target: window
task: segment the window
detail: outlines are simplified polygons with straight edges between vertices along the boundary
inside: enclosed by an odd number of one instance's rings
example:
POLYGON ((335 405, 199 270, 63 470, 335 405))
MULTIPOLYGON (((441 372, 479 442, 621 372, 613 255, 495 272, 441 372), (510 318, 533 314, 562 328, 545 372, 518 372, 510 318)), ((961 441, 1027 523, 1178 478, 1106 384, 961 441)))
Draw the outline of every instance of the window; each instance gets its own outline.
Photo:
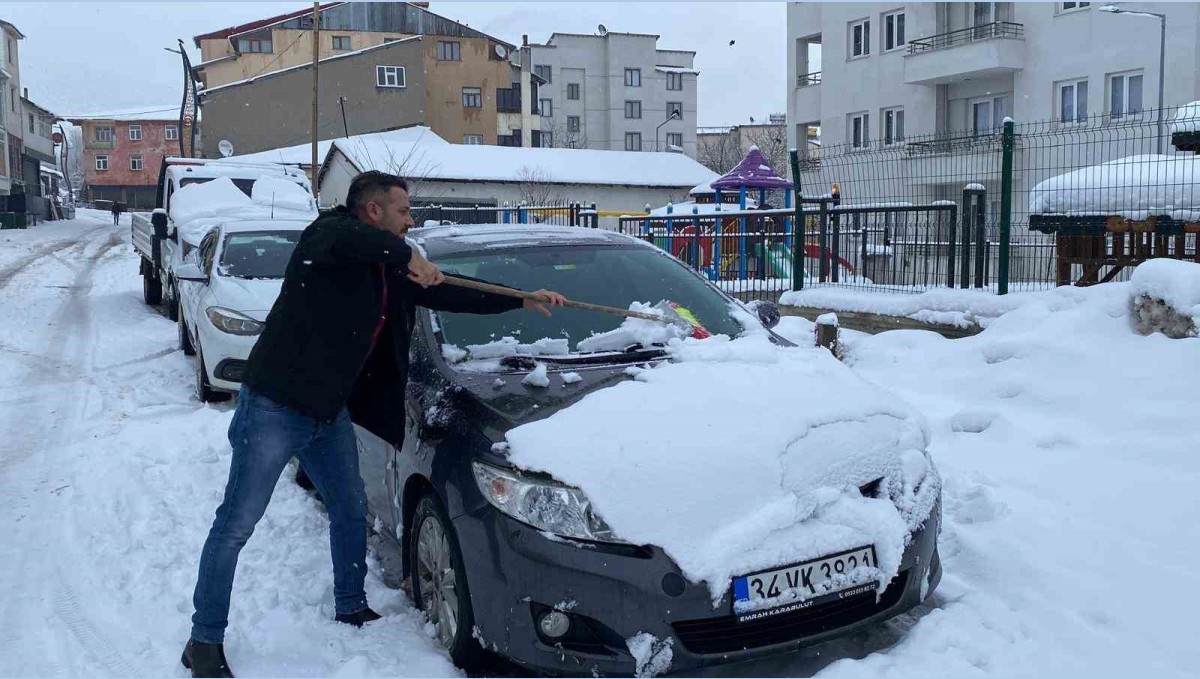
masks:
POLYGON ((1112 119, 1117 119, 1125 115, 1134 115, 1142 112, 1143 88, 1143 76, 1140 72, 1109 75, 1109 114, 1112 119))
POLYGON ((35 117, 31 112, 28 116, 28 131, 31 133, 35 133, 35 117))
POLYGON ((625 86, 630 87, 641 87, 641 70, 634 68, 626 68, 624 72, 625 86))
POLYGON ((336 51, 347 51, 351 50, 351 41, 350 36, 332 36, 332 49, 336 51))
POLYGON ((884 31, 884 52, 901 48, 906 44, 905 31, 905 12, 894 12, 883 17, 884 31))
POLYGON ((465 134, 464 137, 463 143, 469 145, 482 145, 484 142, 483 135, 475 134, 465 134))
POLYGON ((271 39, 238 39, 238 51, 242 53, 273 53, 273 47, 271 39))
POLYGON ((164 133, 164 140, 177 140, 179 135, 178 134, 178 127, 173 125, 165 126, 164 133))
POLYGON ((132 155, 130 158, 130 170, 137 171, 143 170, 143 156, 139 154, 140 155, 132 155))
POLYGON ((552 117, 553 113, 553 107, 552 100, 548 98, 539 99, 539 107, 540 115, 544 117, 552 117))
POLYGON ((16 45, 15 41, 10 37, 7 42, 8 46, 8 63, 15 63, 15 57, 16 45))
POLYGON ((1064 2, 1060 3, 1061 11, 1067 11, 1071 10, 1088 8, 1091 3, 1089 2, 1064 2))
POLYGON ((461 61, 460 43, 456 41, 439 41, 437 45, 437 60, 442 61, 461 61))
POLYGON ((142 140, 142 130, 141 125, 129 125, 128 135, 129 139, 134 141, 138 141, 142 140))
POLYGON ((1009 113, 1007 96, 999 96, 976 99, 970 102, 972 119, 971 123, 972 135, 976 137, 990 135, 1002 128, 1004 119, 1009 113))
POLYGON ((567 128, 568 132, 577 133, 581 131, 581 118, 578 116, 567 116, 567 128))
POLYGON ((546 84, 552 82, 552 69, 551 65, 534 65, 534 71, 537 76, 545 80, 546 84))
POLYGON ((470 108, 477 108, 482 106, 481 88, 473 87, 462 87, 462 106, 470 108))
POLYGON ((625 135, 625 151, 641 151, 642 149, 641 134, 636 132, 627 132, 625 135))
POLYGON ((862 20, 864 21, 853 22, 850 26, 850 58, 854 58, 866 56, 870 54, 870 20, 862 20))
POLYGON ((639 119, 642 117, 641 112, 641 101, 625 101, 625 119, 639 119))
POLYGON ((683 137, 682 133, 667 133, 666 138, 666 143, 668 147, 674 146, 679 147, 683 147, 683 137))
POLYGON ((858 113, 850 115, 850 141, 853 149, 865 149, 869 143, 869 114, 865 113, 858 113))
POLYGON ((391 66, 377 65, 377 87, 398 88, 405 88, 405 68, 401 66, 391 66))
POLYGON ((667 90, 672 91, 682 91, 683 87, 683 74, 675 72, 667 72, 667 90))
POLYGON ((883 127, 882 132, 883 140, 885 145, 891 145, 904 141, 905 137, 904 124, 904 110, 901 108, 893 108, 891 109, 884 109, 882 113, 883 127))
POLYGON ((11 111, 16 112, 17 91, 15 85, 10 88, 10 105, 11 111))
POLYGON ((97 171, 108 171, 108 163, 109 157, 105 154, 99 154, 95 156, 95 162, 94 166, 97 171))
POLYGON ((1058 91, 1059 121, 1064 123, 1081 122, 1087 121, 1088 113, 1087 99, 1088 95, 1088 80, 1080 80, 1064 83, 1060 83, 1057 87, 1058 91))
POLYGON ((567 100, 580 100, 580 85, 577 83, 571 83, 567 85, 567 100))
POLYGON ((678 111, 678 120, 683 120, 683 115, 682 102, 668 102, 666 106, 666 114, 669 120, 672 113, 678 111))
POLYGON ((542 131, 540 136, 541 140, 541 147, 546 148, 553 148, 553 133, 549 131, 542 131))
POLYGON ((115 137, 114 128, 106 126, 101 127, 99 126, 95 128, 95 140, 100 142, 109 141, 109 142, 114 141, 115 137))

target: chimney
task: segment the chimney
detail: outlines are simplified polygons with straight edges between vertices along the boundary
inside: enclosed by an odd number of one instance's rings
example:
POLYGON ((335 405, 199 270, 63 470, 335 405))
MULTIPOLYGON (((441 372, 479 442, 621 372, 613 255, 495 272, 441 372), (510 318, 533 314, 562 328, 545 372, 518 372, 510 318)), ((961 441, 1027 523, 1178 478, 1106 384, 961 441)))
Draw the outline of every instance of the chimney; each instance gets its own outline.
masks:
POLYGON ((522 35, 523 45, 525 47, 527 47, 529 43, 528 42, 528 37, 527 33, 522 35))
POLYGON ((28 100, 29 96, 28 87, 24 87, 23 90, 23 97, 28 100))

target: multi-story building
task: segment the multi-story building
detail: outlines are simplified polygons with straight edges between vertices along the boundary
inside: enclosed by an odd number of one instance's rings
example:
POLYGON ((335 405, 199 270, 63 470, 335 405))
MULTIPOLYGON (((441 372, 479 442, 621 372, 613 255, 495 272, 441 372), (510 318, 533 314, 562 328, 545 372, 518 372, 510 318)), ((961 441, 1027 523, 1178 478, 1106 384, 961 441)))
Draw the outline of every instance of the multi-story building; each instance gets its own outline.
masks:
MULTIPOLYGON (((514 64, 515 46, 426 10, 427 3, 342 2, 325 4, 320 10, 318 118, 318 140, 425 124, 443 138, 458 143, 521 145, 521 116, 517 116, 515 129, 511 113, 521 113, 520 65, 514 64)), ((204 60, 194 68, 205 89, 201 93, 202 121, 207 139, 228 139, 239 154, 295 145, 311 137, 313 12, 309 10, 274 17, 194 37, 204 60)))
MULTIPOLYGON (((1102 3, 1076 2, 1048 3, 803 3, 788 4, 788 140, 792 148, 810 127, 819 126, 826 156, 834 147, 879 151, 894 147, 910 156, 901 178, 894 169, 892 181, 903 179, 925 190, 910 196, 922 199, 954 198, 975 165, 961 161, 950 173, 937 156, 962 152, 960 146, 938 140, 994 137, 1008 116, 1020 123, 1046 121, 1046 127, 1065 133, 1089 120, 1089 135, 1078 143, 1092 143, 1091 163, 1137 153, 1155 153, 1159 147, 1153 131, 1143 140, 1103 146, 1102 139, 1132 114, 1155 108, 1161 92, 1165 108, 1200 99, 1199 3, 1119 3, 1122 10, 1165 13, 1165 76, 1159 81, 1160 23, 1155 17, 1118 15, 1101 9, 1102 3), (821 68, 810 66, 818 45, 821 68)), ((1015 196, 1034 182, 1064 170, 1063 163, 1080 160, 1066 152, 1048 152, 1023 164, 1032 170, 1018 176, 1015 196)), ((888 198, 885 185, 861 195, 855 200, 888 198)), ((999 177, 991 165, 998 154, 991 152, 981 174, 999 177)), ((994 197, 999 186, 988 186, 994 197)))
POLYGON ((20 96, 20 66, 18 44, 25 36, 11 23, 0 19, 0 146, 4 147, 0 159, 0 195, 24 192, 23 127, 23 108, 20 96))
POLYGON ((634 151, 664 151, 681 149, 688 157, 696 158, 696 84, 699 73, 693 68, 695 52, 657 49, 658 35, 606 32, 601 35, 555 33, 543 44, 527 44, 535 74, 547 81, 538 94, 538 109, 542 122, 543 138, 549 133, 548 146, 634 151))
POLYGON ((158 177, 163 158, 179 154, 179 106, 159 106, 123 111, 67 116, 62 117, 82 129, 83 144, 84 184, 81 199, 86 201, 107 200, 122 202, 132 209, 152 209, 155 204, 158 177))

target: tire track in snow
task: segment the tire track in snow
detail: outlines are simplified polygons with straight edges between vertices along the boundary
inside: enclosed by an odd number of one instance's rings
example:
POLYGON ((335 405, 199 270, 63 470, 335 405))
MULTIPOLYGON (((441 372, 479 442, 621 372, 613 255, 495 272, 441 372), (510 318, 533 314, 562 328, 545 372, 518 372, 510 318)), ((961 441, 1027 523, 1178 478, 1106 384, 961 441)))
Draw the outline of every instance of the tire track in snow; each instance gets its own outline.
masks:
MULTIPOLYGON (((54 256, 61 251, 81 244, 81 239, 55 242, 39 247, 0 270, 0 289, 6 287, 16 276, 29 267, 49 256, 54 256)), ((106 226, 101 226, 79 234, 85 239, 95 233, 111 228, 106 226)))
MULTIPOLYGON (((88 654, 89 659, 110 670, 110 676, 127 677, 135 676, 134 666, 118 653, 111 643, 105 636, 86 616, 81 609, 74 591, 66 582, 60 567, 55 581, 59 583, 53 602, 55 615, 67 628, 88 654)), ((89 666, 96 667, 94 662, 89 666)))

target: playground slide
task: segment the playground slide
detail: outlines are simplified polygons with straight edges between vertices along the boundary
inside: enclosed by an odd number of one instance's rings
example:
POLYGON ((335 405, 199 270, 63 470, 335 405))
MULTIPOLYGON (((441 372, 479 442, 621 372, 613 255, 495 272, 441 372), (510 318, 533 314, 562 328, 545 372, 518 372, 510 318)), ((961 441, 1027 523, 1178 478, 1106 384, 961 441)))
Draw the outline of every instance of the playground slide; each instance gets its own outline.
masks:
POLYGON ((792 270, 792 250, 782 243, 777 243, 769 245, 766 260, 768 275, 773 278, 790 278, 792 270))

